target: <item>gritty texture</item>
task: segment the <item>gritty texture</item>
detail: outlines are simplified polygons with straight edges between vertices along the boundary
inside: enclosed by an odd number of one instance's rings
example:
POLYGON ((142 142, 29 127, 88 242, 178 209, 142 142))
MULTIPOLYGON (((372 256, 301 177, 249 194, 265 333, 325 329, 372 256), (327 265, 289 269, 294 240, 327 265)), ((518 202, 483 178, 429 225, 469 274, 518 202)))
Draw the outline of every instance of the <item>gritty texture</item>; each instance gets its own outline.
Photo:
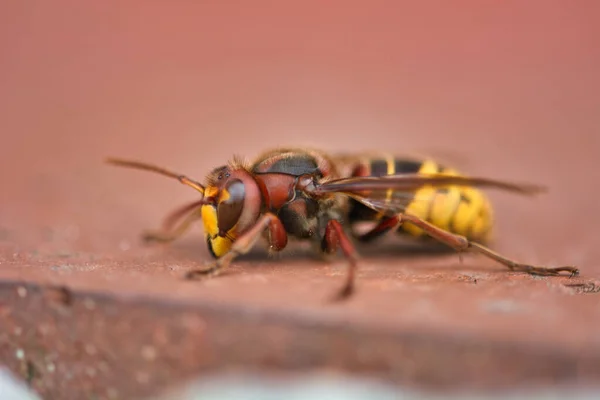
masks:
POLYGON ((597 162, 600 151, 598 96, 600 92, 600 28, 591 16, 599 11, 597 2, 575 2, 569 5, 520 3, 485 6, 466 0, 461 7, 375 4, 366 9, 343 1, 328 9, 313 0, 294 10, 289 5, 231 6, 218 2, 75 4, 34 0, 34 4, 3 2, 0 22, 3 62, 0 66, 0 351, 1 362, 47 398, 136 398, 220 370, 320 372, 370 376, 406 386, 433 389, 586 386, 600 383, 600 263, 597 162), (332 151, 388 150, 401 154, 427 154, 470 174, 547 185, 549 193, 529 199, 490 191, 496 217, 494 248, 506 255, 535 264, 580 266, 581 277, 542 278, 513 273, 483 257, 417 249, 410 243, 391 236, 376 245, 361 247, 356 296, 344 303, 330 303, 330 298, 343 282, 346 264, 340 256, 325 263, 300 246, 271 257, 261 248, 239 260, 219 278, 193 282, 181 280, 186 271, 203 266, 210 258, 199 226, 171 246, 144 245, 139 238, 144 230, 157 228, 170 209, 197 198, 192 190, 160 176, 104 165, 106 156, 128 157, 159 164, 200 179, 236 154, 251 158, 270 146, 309 145, 332 151))

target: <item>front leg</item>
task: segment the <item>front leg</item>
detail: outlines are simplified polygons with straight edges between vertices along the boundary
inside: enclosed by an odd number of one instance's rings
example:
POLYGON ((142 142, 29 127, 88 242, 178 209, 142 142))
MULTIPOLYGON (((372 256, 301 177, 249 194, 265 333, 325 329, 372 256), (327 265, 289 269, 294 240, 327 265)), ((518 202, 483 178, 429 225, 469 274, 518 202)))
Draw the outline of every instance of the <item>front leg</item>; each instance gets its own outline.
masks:
POLYGON ((271 213, 267 213, 262 215, 252 227, 237 238, 228 252, 214 262, 207 268, 190 271, 185 275, 186 279, 192 279, 209 275, 216 275, 229 266, 235 257, 248 253, 256 244, 261 237, 265 229, 269 228, 269 243, 272 250, 278 251, 283 249, 287 244, 287 234, 281 220, 275 215, 271 213))
POLYGON ((153 231, 145 232, 142 237, 145 242, 149 242, 170 243, 183 235, 191 226, 193 222, 202 218, 200 208, 202 201, 197 201, 186 205, 174 211, 166 218, 161 231, 153 231), (173 228, 176 222, 185 215, 185 219, 173 228))

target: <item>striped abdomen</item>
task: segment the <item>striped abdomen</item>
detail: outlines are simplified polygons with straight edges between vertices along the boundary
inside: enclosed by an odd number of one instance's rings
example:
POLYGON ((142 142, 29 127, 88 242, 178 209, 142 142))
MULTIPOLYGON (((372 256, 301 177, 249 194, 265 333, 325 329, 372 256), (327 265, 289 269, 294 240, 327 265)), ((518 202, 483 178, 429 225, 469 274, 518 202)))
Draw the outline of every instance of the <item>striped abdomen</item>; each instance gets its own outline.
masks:
MULTIPOLYGON (((488 199, 481 191, 475 188, 459 186, 449 186, 444 188, 437 188, 425 187, 417 191, 412 200, 407 200, 406 212, 421 218, 443 229, 466 237, 472 240, 483 242, 489 239, 492 223, 492 210, 488 199)), ((353 169, 352 176, 379 176, 403 173, 441 173, 459 175, 456 171, 442 166, 430 160, 415 160, 400 158, 389 157, 385 158, 373 158, 360 163, 353 169)), ((382 218, 378 213, 353 200, 350 216, 351 221, 364 220, 372 220, 382 218)), ((422 230, 407 223, 399 227, 398 232, 418 237, 425 235, 422 230)), ((387 198, 392 198, 399 195, 390 191, 387 198)))

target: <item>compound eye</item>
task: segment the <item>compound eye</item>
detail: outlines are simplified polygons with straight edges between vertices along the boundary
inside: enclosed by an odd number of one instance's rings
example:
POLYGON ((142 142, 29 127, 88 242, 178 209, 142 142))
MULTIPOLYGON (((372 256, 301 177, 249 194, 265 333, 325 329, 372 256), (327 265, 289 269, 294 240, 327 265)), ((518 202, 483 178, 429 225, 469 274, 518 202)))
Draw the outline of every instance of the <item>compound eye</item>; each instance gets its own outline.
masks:
POLYGON ((235 179, 228 183, 223 192, 222 196, 222 200, 218 203, 217 210, 218 227, 220 232, 227 232, 235 226, 241 215, 243 210, 245 195, 245 190, 243 182, 241 180, 235 179))

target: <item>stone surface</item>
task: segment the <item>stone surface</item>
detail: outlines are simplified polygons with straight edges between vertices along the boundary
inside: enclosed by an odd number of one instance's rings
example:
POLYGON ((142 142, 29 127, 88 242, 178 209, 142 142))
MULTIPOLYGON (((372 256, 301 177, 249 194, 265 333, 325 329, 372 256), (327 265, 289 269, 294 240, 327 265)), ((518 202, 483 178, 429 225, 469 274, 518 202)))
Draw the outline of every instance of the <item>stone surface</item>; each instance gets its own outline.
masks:
POLYGON ((0 309, 2 361, 40 392, 50 396, 129 398, 149 394, 214 370, 274 370, 346 372, 416 387, 453 389, 559 385, 588 386, 600 379, 600 253, 597 230, 598 155, 599 29, 591 17, 599 8, 594 2, 559 5, 510 4, 485 7, 474 1, 460 7, 440 6, 434 14, 425 6, 404 7, 375 4, 365 11, 357 5, 326 8, 315 2, 292 8, 193 4, 105 3, 94 5, 36 2, 35 7, 15 2, 2 5, 0 124, 0 309), (186 270, 201 266, 209 257, 198 228, 170 247, 141 245, 140 232, 160 226, 161 218, 175 206, 195 198, 193 191, 159 176, 105 166, 101 160, 110 155, 151 161, 199 178, 237 153, 252 157, 266 147, 289 144, 318 146, 330 151, 381 149, 402 153, 427 153, 473 174, 546 184, 550 193, 529 200, 491 191, 497 218, 495 249, 523 261, 550 265, 575 264, 582 268, 580 278, 539 278, 511 273, 483 258, 417 251, 392 239, 362 250, 357 295, 345 304, 331 304, 329 298, 342 282, 346 264, 340 258, 326 264, 300 248, 270 259, 261 249, 239 261, 222 277, 196 283, 180 280, 186 270))

